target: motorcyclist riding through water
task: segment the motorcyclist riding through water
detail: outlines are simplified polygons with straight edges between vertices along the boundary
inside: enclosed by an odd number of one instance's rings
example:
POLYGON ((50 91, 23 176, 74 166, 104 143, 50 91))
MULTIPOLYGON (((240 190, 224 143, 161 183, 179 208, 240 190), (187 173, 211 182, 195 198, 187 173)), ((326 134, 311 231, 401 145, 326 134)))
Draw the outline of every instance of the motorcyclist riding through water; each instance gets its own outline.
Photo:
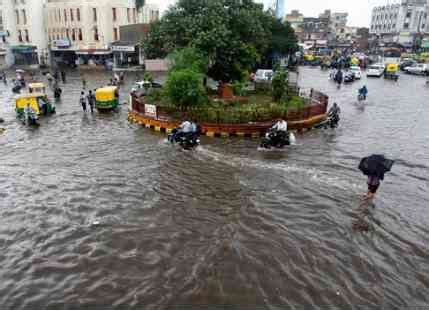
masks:
POLYGON ((365 84, 363 87, 358 90, 358 96, 360 100, 366 100, 368 94, 368 90, 365 84))
POLYGON ((169 141, 173 143, 176 142, 180 144, 185 148, 189 148, 198 145, 199 141, 198 142, 199 130, 200 132, 199 127, 195 122, 193 122, 186 120, 176 129, 174 129, 172 133, 169 137, 169 141), (186 142, 186 145, 183 144, 186 142))
POLYGON ((279 119, 270 129, 266 134, 266 135, 261 144, 261 147, 269 149, 272 147, 281 148, 292 143, 290 136, 288 132, 288 125, 286 121, 282 119, 279 119))

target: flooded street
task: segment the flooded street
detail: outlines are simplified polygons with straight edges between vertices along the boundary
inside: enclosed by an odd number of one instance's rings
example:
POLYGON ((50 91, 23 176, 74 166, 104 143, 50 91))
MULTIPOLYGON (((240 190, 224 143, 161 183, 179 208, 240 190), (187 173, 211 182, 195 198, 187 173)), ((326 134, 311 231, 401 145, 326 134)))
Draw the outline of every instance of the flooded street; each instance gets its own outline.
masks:
MULTIPOLYGON (((16 121, 12 93, 1 84, 0 117, 4 118, 6 131, 0 135, 0 302, 4 309, 96 309, 198 309, 218 304, 221 309, 308 309, 422 309, 429 305, 429 87, 425 86, 425 78, 402 75, 398 83, 381 79, 362 80, 338 89, 320 69, 301 68, 300 85, 304 88, 313 87, 326 93, 343 109, 339 130, 315 130, 297 135, 298 144, 283 152, 258 152, 259 140, 203 138, 201 147, 194 152, 184 152, 165 143, 165 136, 127 122, 127 106, 112 114, 84 114, 78 101, 82 83, 77 72, 69 74, 56 115, 42 121, 39 129, 28 128, 16 121), (381 186, 372 211, 371 231, 366 234, 353 231, 352 226, 361 196, 367 191, 366 179, 357 168, 361 158, 373 153, 381 153, 397 161, 381 186), (369 99, 363 106, 357 102, 357 89, 365 84, 369 88, 369 99)), ((111 76, 95 72, 85 75, 91 89, 106 84, 111 76)), ((121 90, 121 102, 126 102, 134 77, 130 75, 128 84, 121 90)))

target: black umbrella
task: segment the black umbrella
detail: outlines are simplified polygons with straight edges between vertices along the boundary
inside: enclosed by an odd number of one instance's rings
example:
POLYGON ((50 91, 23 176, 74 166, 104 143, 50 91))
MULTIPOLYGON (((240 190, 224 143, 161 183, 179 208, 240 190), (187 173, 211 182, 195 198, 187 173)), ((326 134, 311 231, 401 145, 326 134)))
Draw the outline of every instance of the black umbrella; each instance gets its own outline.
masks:
POLYGON ((384 175, 385 173, 390 171, 394 163, 394 161, 386 158, 382 155, 371 155, 371 156, 363 158, 360 163, 359 168, 363 173, 364 174, 368 176, 375 176, 382 180, 384 179, 384 175))

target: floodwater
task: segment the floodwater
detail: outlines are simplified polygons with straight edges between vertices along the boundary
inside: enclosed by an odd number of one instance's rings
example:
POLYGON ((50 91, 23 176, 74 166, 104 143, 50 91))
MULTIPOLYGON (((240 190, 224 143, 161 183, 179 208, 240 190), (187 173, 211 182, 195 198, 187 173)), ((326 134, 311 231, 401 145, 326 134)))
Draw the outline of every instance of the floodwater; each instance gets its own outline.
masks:
MULTIPOLYGON (((321 89, 342 107, 341 127, 334 131, 311 131, 297 135, 298 144, 282 152, 261 152, 257 150, 259 140, 202 138, 202 146, 194 152, 185 152, 164 143, 165 136, 128 123, 126 105, 113 114, 83 114, 78 102, 81 84, 78 73, 69 73, 62 102, 57 105, 57 115, 43 121, 39 129, 26 128, 15 120, 11 91, 1 86, 0 115, 6 122, 0 126, 7 129, 0 137, 0 302, 2 309, 339 309, 426 309, 429 304, 429 142, 429 90, 423 77, 402 76, 398 83, 378 79, 364 80, 338 90, 319 69, 303 68, 300 75, 301 87, 321 89), (366 188, 366 179, 357 169, 360 158, 373 153, 383 153, 396 161, 393 171, 386 176, 368 217, 369 232, 354 231, 352 226, 366 188), (369 88, 369 100, 363 105, 357 103, 357 88, 365 83, 369 88)), ((105 72, 85 75, 91 88, 102 85, 110 78, 105 72)), ((129 77, 120 102, 126 101, 133 77, 129 77)))

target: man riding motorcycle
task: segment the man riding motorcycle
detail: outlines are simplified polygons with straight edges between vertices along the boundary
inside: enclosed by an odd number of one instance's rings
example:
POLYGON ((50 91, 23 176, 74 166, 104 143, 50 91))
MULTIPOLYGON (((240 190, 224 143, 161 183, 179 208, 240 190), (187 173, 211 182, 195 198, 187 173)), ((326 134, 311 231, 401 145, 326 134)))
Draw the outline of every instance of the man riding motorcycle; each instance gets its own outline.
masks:
POLYGON ((288 125, 286 121, 281 119, 280 119, 273 125, 267 133, 265 139, 262 144, 263 147, 282 147, 286 145, 290 145, 288 130, 288 125))
POLYGON ((335 102, 328 112, 328 114, 329 122, 332 128, 336 127, 338 124, 340 120, 340 118, 339 116, 341 112, 341 110, 337 104, 335 102))
POLYGON ((170 142, 174 143, 175 142, 182 143, 185 141, 187 141, 188 146, 184 145, 182 145, 183 147, 194 146, 198 144, 199 128, 199 127, 195 122, 191 122, 186 120, 176 129, 174 129, 172 133, 169 137, 170 142))

